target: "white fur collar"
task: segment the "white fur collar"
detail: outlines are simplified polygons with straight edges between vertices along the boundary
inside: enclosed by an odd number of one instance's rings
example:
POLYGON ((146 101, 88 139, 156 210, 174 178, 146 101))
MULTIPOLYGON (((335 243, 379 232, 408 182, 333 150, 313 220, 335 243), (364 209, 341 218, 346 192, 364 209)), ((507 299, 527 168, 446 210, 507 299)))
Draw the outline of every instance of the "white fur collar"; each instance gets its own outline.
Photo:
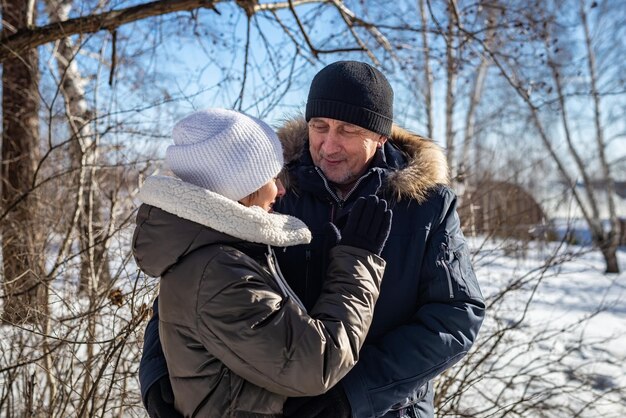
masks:
POLYGON ((309 243, 311 239, 311 233, 305 224, 300 220, 292 216, 275 213, 269 213, 259 207, 247 207, 216 193, 207 190, 173 177, 161 176, 152 176, 147 178, 140 190, 138 196, 141 201, 182 218, 201 224, 226 234, 251 242, 260 243, 280 247, 309 243))

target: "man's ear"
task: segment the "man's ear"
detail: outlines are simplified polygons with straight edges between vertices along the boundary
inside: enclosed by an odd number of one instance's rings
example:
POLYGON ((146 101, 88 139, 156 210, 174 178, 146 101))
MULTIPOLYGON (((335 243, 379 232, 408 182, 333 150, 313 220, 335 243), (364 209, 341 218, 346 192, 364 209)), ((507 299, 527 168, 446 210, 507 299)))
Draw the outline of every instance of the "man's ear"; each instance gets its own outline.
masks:
POLYGON ((382 147, 386 142, 389 139, 386 136, 382 135, 379 138, 377 146, 377 148, 382 148, 382 147))

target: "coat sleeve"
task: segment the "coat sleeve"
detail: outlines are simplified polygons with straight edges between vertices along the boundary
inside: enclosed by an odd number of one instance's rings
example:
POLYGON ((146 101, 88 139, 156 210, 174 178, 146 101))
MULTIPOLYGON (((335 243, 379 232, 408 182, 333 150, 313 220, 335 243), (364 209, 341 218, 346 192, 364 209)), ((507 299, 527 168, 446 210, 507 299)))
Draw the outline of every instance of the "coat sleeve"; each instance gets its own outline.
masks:
POLYGON ((158 297, 153 304, 153 315, 145 329, 143 350, 139 368, 139 376, 141 395, 145 405, 147 390, 162 377, 168 375, 168 371, 159 336, 158 297))
POLYGON ((381 417, 387 412, 417 402, 429 381, 460 360, 472 346, 483 320, 485 308, 484 301, 471 265, 468 248, 460 228, 460 223, 456 210, 456 197, 450 190, 444 189, 442 216, 427 243, 421 271, 416 273, 416 280, 420 280, 418 309, 407 323, 392 330, 372 343, 366 343, 361 350, 359 362, 342 382, 352 408, 352 417, 381 417))
POLYGON ((372 320, 374 305, 377 299, 385 263, 381 258, 367 251, 347 246, 334 247, 326 282, 320 298, 309 315, 291 299, 284 296, 268 284, 268 275, 261 271, 256 263, 241 264, 241 259, 224 252, 211 261, 205 271, 205 277, 220 277, 218 290, 207 280, 208 286, 202 288, 199 300, 207 301, 198 309, 198 334, 204 347, 235 373, 254 384, 273 392, 287 396, 309 396, 323 393, 339 381, 354 365, 372 320))

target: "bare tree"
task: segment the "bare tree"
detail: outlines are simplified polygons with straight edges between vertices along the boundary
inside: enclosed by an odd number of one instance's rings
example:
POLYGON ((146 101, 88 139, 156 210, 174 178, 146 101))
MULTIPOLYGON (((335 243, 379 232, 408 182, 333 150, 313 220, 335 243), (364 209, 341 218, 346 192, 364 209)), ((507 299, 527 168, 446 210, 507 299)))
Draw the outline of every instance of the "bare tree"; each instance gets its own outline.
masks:
POLYGON ((446 37, 446 65, 445 69, 446 77, 445 121, 445 133, 446 155, 449 169, 453 171, 450 176, 456 183, 456 164, 455 159, 456 155, 454 122, 457 90, 457 83, 460 61, 461 46, 458 39, 458 32, 461 24, 456 0, 450 0, 447 5, 448 13, 448 25, 446 37))
MULTIPOLYGON (((3 8, 5 29, 0 37, 0 61, 3 65, 3 105, 4 119, 3 160, 2 237, 7 319, 25 318, 44 307, 35 305, 36 292, 45 292, 45 287, 40 289, 38 285, 42 278, 45 249, 36 247, 44 242, 36 233, 39 212, 35 206, 34 190, 37 183, 36 173, 48 157, 38 159, 38 144, 39 140, 37 106, 39 98, 38 85, 37 46, 58 40, 54 54, 60 74, 60 91, 66 102, 65 110, 71 133, 69 147, 71 164, 70 171, 76 173, 73 179, 76 198, 73 209, 81 251, 83 287, 95 289, 99 280, 106 283, 108 274, 106 251, 106 239, 95 183, 98 158, 98 133, 92 131, 90 123, 94 116, 84 97, 83 80, 76 64, 77 49, 68 36, 105 30, 115 34, 116 29, 131 22, 181 11, 195 11, 200 8, 214 9, 220 1, 190 0, 161 0, 117 10, 99 11, 83 16, 68 18, 71 2, 51 0, 46 3, 51 23, 41 26, 34 26, 35 2, 7 2, 3 8)), ((333 10, 341 17, 356 43, 355 46, 323 49, 314 46, 295 8, 299 5, 314 2, 310 0, 291 1, 261 4, 255 1, 243 1, 236 4, 247 16, 249 30, 253 15, 274 13, 278 10, 290 10, 313 56, 355 50, 369 52, 363 39, 350 25, 362 25, 378 44, 386 42, 374 28, 365 24, 352 11, 339 2, 329 0, 316 2, 333 10)), ((240 94, 235 105, 244 110, 243 92, 246 88, 250 44, 248 36, 240 94)), ((293 39, 294 34, 285 27, 285 32, 293 39)))
POLYGON ((174 117, 204 92, 184 92, 185 75, 168 76, 169 67, 153 64, 171 58, 162 46, 164 39, 178 51, 190 40, 221 73, 213 90, 220 99, 227 97, 235 107, 265 117, 319 58, 344 51, 359 52, 376 59, 369 47, 389 48, 380 32, 341 2, 304 0, 283 2, 162 0, 111 11, 107 2, 82 2, 80 7, 70 0, 31 1, 29 9, 19 2, 3 3, 4 30, 0 38, 0 61, 3 66, 3 109, 4 113, 2 223, 4 286, 2 308, 14 327, 0 327, 0 408, 6 416, 143 416, 136 380, 141 334, 157 284, 137 274, 130 249, 131 225, 136 204, 135 195, 141 179, 161 167, 154 155, 154 142, 168 136, 160 116, 174 117), (342 23, 334 28, 345 36, 339 39, 314 30, 319 15, 331 15, 342 23), (38 27, 32 17, 33 5, 47 13, 38 27), (244 16, 247 36, 240 38, 238 21, 244 16), (18 11, 19 20, 11 20, 11 7, 18 11), (40 289, 47 293, 45 299, 34 299, 40 289), (42 54, 44 65, 37 66, 36 53, 42 54), (36 325, 18 324, 36 317, 36 325))
MULTIPOLYGON (((595 129, 595 137, 601 168, 601 183, 606 185, 606 196, 609 213, 610 229, 606 233, 603 227, 590 219, 586 218, 592 228, 594 239, 599 245, 607 264, 607 272, 620 272, 616 252, 619 244, 620 226, 616 211, 615 198, 615 189, 612 171, 606 156, 606 143, 602 119, 601 102, 601 95, 599 90, 596 60, 596 55, 593 47, 588 20, 588 15, 584 0, 580 0, 580 17, 585 37, 585 44, 586 58, 588 65, 588 74, 590 85, 590 93, 593 99, 593 117, 595 129)), ((587 189, 592 189, 592 183, 586 184, 587 189)))
MULTIPOLYGON (((516 3, 501 2, 499 8, 504 23, 498 31, 499 46, 480 39, 473 32, 465 31, 466 35, 474 38, 498 70, 498 77, 506 81, 526 110, 527 117, 537 137, 557 169, 560 180, 571 193, 589 228, 594 242, 605 258, 607 272, 618 272, 619 268, 616 257, 618 225, 614 202, 615 196, 610 165, 605 156, 607 145, 603 138, 601 101, 615 94, 623 94, 619 86, 619 77, 609 72, 605 80, 606 92, 601 92, 598 87, 599 73, 595 70, 594 57, 597 52, 591 39, 585 5, 580 5, 577 15, 571 7, 567 13, 562 13, 562 2, 556 1, 543 5, 535 4, 531 6, 532 10, 518 8, 516 3), (595 128, 595 134, 591 136, 578 134, 578 139, 574 127, 578 125, 583 119, 595 128), (603 223, 599 205, 605 194, 609 221, 608 229, 603 223), (586 112, 587 107, 581 100, 586 96, 592 104, 593 112, 586 112), (595 187, 602 183, 604 190, 599 193, 595 187), (529 50, 537 51, 535 56, 529 55, 529 50), (586 147, 586 151, 581 151, 581 142, 586 147), (571 36, 577 32, 580 37, 571 36), (581 74, 586 74, 582 82, 581 74), (585 139, 593 137, 593 142, 585 139), (578 22, 570 23, 574 18, 578 22)), ((604 8, 605 21, 610 19, 610 7, 608 2, 604 8)), ((613 14, 613 25, 619 25, 620 14, 613 14)))
POLYGON ((551 74, 565 140, 570 157, 574 162, 575 171, 569 169, 566 159, 556 151, 555 147, 539 114, 540 109, 533 101, 527 90, 518 85, 517 91, 527 104, 539 136, 555 162, 564 181, 571 189, 573 195, 590 229, 593 239, 605 258, 607 272, 612 273, 620 272, 616 254, 618 243, 618 225, 615 210, 613 181, 605 155, 605 147, 600 120, 600 104, 595 68, 593 63, 594 52, 591 48, 585 10, 581 3, 580 13, 585 39, 586 60, 589 64, 589 88, 594 104, 594 114, 593 121, 596 128, 595 135, 596 146, 595 151, 598 156, 602 168, 601 179, 608 189, 607 197, 611 223, 609 230, 605 231, 598 205, 601 201, 594 187, 592 168, 577 149, 571 127, 572 119, 569 113, 569 99, 566 95, 564 80, 568 73, 566 69, 569 64, 558 56, 559 47, 554 45, 558 42, 552 34, 550 20, 542 33, 547 65, 551 74), (577 175, 583 179, 583 186, 582 194, 577 186, 577 175))
MULTIPOLYGON (((34 285, 45 282, 49 312, 39 324, 3 327, 0 342, 0 408, 6 416, 144 416, 136 380, 142 333, 158 283, 138 274, 129 251, 137 188, 145 176, 162 169, 161 152, 173 119, 192 108, 225 104, 265 118, 301 111, 300 94, 316 69, 330 59, 364 59, 386 70, 407 110, 398 112, 398 123, 422 123, 429 135, 435 136, 436 115, 443 115, 441 142, 451 139, 450 153, 459 164, 472 157, 481 161, 470 170, 477 178, 482 171, 509 193, 480 189, 484 203, 506 213, 524 191, 516 185, 527 182, 536 162, 520 144, 541 148, 546 166, 544 135, 571 176, 577 163, 563 151, 567 144, 563 131, 567 125, 573 145, 579 146, 575 118, 585 116, 575 100, 586 100, 595 113, 595 135, 606 148, 624 136, 624 130, 607 130, 607 122, 618 124, 622 114, 606 105, 607 97, 620 91, 608 89, 601 54, 595 41, 598 14, 587 8, 560 17, 551 12, 555 2, 536 2, 529 5, 503 0, 413 0, 394 3, 379 1, 300 0, 272 1, 166 0, 134 3, 130 8, 99 0, 76 2, 69 0, 41 0, 38 5, 50 17, 12 23, 5 0, 0 50, 3 75, 13 81, 3 85, 3 104, 5 129, 3 138, 2 245, 14 252, 33 243, 35 251, 20 252, 33 258, 2 257, 5 265, 3 308, 35 302, 34 285), (585 18, 589 29, 584 60, 569 68, 565 59, 550 49, 556 75, 539 54, 547 49, 543 21, 553 34, 566 24, 582 25, 585 18), (87 278, 87 295, 78 293, 79 278, 87 278), (44 66, 26 60, 38 50, 44 66), (18 305, 11 305, 12 296, 24 297, 18 305), (20 276, 20 272, 38 271, 38 275, 20 276), (32 69, 26 82, 24 68, 32 69), (11 112, 23 112, 11 120, 11 112)), ((546 327, 531 328, 527 314, 541 285, 577 255, 564 247, 548 255, 546 263, 527 273, 511 274, 499 289, 489 291, 490 321, 473 353, 439 379, 437 414, 460 416, 577 416, 581 404, 562 404, 535 396, 537 387, 554 396, 571 393, 567 399, 583 399, 592 407, 625 394, 617 387, 599 391, 594 375, 568 367, 573 351, 542 352, 545 357, 512 359, 511 353, 554 344, 578 329, 574 326, 559 333, 546 327), (544 379, 547 373, 561 380, 544 379)), ((518 240, 508 236, 492 241, 500 246, 495 250, 480 248, 476 255, 477 265, 492 272, 481 260, 517 255, 518 240)), ((601 169, 600 155, 577 150, 587 169, 601 169)), ((616 173, 620 160, 607 161, 609 174, 616 173)), ((35 303, 29 312, 45 312, 35 303)))
MULTIPOLYGON (((1 222, 4 293, 4 307, 3 320, 10 323, 36 322, 45 313, 47 301, 47 289, 43 279, 43 255, 41 251, 42 234, 32 214, 38 211, 38 203, 33 187, 36 177, 36 159, 38 154, 39 128, 38 60, 37 51, 33 49, 18 55, 12 55, 3 63, 2 86, 3 131, 2 136, 2 193, 0 218, 1 222)), ((2 4, 3 34, 18 32, 32 26, 34 17, 34 3, 17 0, 4 0, 2 4)))
MULTIPOLYGON (((74 219, 70 225, 78 225, 77 234, 81 256, 81 269, 80 290, 91 294, 106 286, 110 279, 108 260, 106 252, 106 244, 103 217, 100 198, 97 192, 96 174, 98 157, 98 137, 91 126, 94 115, 85 98, 85 86, 87 82, 81 75, 75 58, 78 51, 69 37, 58 40, 54 50, 60 79, 61 93, 64 99, 67 119, 72 138, 69 144, 69 153, 71 164, 70 170, 78 175, 73 176, 75 197, 74 219)), ((69 0, 46 0, 46 10, 52 22, 62 22, 68 20, 73 1, 69 0)))
MULTIPOLYGON (((469 175, 470 150, 475 138, 476 124, 476 112, 483 94, 487 72, 490 65, 490 58, 485 54, 481 52, 479 62, 476 68, 468 100, 469 102, 466 113, 464 132, 462 146, 462 150, 458 162, 457 172, 460 177, 459 181, 462 183, 466 182, 469 175)), ((486 10, 485 17, 486 25, 485 38, 484 42, 486 46, 491 49, 493 45, 496 31, 497 13, 497 9, 494 3, 484 2, 486 10)))
POLYGON ((424 71, 424 86, 425 91, 424 98, 426 114, 426 134, 428 138, 434 138, 434 109, 432 99, 433 93, 433 76, 430 61, 430 51, 428 37, 428 33, 425 29, 427 26, 428 16, 425 9, 424 0, 419 0, 419 9, 422 28, 422 41, 423 49, 424 71))

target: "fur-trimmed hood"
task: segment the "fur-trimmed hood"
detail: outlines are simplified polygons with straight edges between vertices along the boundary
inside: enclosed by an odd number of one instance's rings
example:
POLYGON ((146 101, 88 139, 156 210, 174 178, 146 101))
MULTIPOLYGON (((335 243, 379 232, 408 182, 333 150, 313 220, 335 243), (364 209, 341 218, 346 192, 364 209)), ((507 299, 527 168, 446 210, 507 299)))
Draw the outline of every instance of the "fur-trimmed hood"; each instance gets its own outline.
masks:
MULTIPOLYGON (((390 171, 387 177, 387 186, 397 199, 408 198, 423 202, 430 191, 438 185, 449 185, 448 168, 443 150, 432 140, 412 133, 394 124, 389 141, 403 152, 406 158, 406 163, 402 166, 390 171)), ((285 160, 287 164, 300 158, 303 152, 307 152, 306 145, 308 141, 308 126, 303 116, 286 121, 277 131, 278 135, 283 145, 285 160)), ((293 179, 285 178, 286 187, 293 185, 293 179)))

